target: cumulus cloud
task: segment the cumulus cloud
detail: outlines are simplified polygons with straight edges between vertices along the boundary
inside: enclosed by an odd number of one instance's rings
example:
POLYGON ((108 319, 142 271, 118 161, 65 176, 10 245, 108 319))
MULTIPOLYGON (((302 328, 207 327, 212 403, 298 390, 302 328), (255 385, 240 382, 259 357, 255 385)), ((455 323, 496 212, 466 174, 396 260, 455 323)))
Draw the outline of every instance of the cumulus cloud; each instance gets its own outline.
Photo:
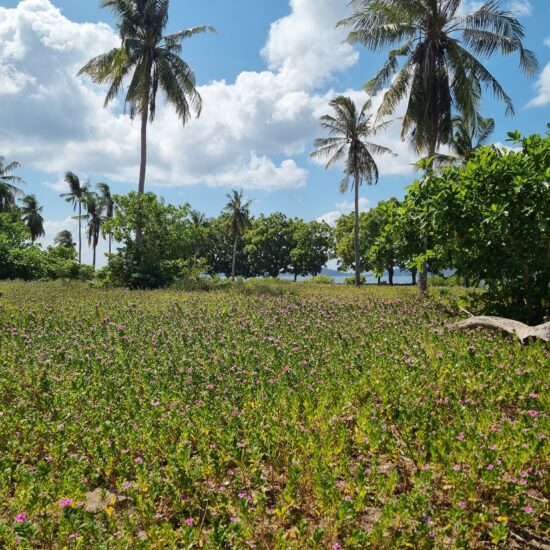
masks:
POLYGON ((545 67, 540 75, 538 80, 536 86, 538 92, 536 97, 531 100, 528 104, 529 107, 539 107, 544 106, 550 103, 550 63, 545 66, 545 67))
POLYGON ((523 16, 527 16, 531 15, 533 11, 533 7, 530 0, 510 0, 508 3, 507 8, 512 12, 518 16, 522 17, 523 16))
MULTIPOLYGON (((307 180, 307 171, 296 157, 307 152, 320 131, 318 117, 326 113, 329 100, 337 94, 334 90, 322 92, 319 87, 327 88, 333 75, 352 66, 358 60, 358 53, 343 41, 346 31, 334 29, 334 22, 346 14, 346 3, 329 0, 290 0, 291 14, 273 23, 262 54, 270 70, 258 72, 242 71, 233 82, 213 81, 198 88, 204 100, 203 115, 184 128, 171 109, 162 104, 155 121, 149 128, 147 186, 177 186, 203 184, 211 186, 239 186, 247 189, 276 190, 304 186, 307 180)), ((114 182, 132 183, 138 179, 140 124, 121 114, 120 101, 107 109, 103 108, 105 89, 94 85, 86 77, 76 78, 77 70, 91 57, 118 45, 117 34, 106 24, 77 23, 69 20, 48 0, 21 0, 15 9, 0 8, 0 93, 3 105, 0 115, 0 137, 4 143, 4 154, 56 177, 70 169, 85 177, 106 178, 114 182)), ((379 141, 401 154, 399 159, 380 159, 381 174, 400 174, 410 171, 411 155, 399 138, 399 125, 395 124, 379 141)), ((349 91, 359 101, 365 101, 363 92, 349 91)))
MULTIPOLYGON (((343 201, 335 205, 336 210, 326 213, 318 217, 317 220, 319 222, 324 222, 332 226, 335 226, 339 218, 344 215, 348 214, 354 211, 354 203, 350 201, 343 201)), ((364 198, 359 198, 359 212, 367 212, 370 208, 368 199, 364 198)))

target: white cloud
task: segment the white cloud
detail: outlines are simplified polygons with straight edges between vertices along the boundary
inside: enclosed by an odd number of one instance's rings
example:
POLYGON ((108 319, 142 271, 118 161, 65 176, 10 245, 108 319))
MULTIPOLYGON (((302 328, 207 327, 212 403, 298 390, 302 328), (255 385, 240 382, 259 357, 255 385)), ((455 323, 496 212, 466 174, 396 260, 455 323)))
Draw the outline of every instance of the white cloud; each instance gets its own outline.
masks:
POLYGON ((532 14, 533 8, 532 4, 531 4, 530 0, 510 0, 508 3, 507 8, 517 16, 521 17, 524 16, 528 16, 532 14))
POLYGON ((549 47, 550 47, 550 37, 546 39, 545 38, 544 44, 549 47))
MULTIPOLYGON (((354 202, 348 201, 343 201, 335 205, 336 210, 326 213, 318 217, 316 221, 320 222, 324 222, 334 227, 341 216, 349 213, 354 211, 354 202)), ((359 212, 367 212, 370 208, 368 199, 361 197, 359 200, 359 212)))
MULTIPOLYGON (((328 111, 328 102, 337 92, 319 93, 317 87, 328 83, 332 75, 353 65, 358 59, 357 51, 342 42, 346 31, 334 29, 334 22, 347 13, 346 3, 332 0, 290 0, 291 14, 274 23, 262 53, 270 70, 240 73, 234 82, 214 81, 199 88, 204 101, 203 115, 184 129, 171 109, 161 105, 154 124, 149 125, 147 186, 218 185, 268 190, 300 187, 306 183, 307 173, 293 157, 309 151, 320 130, 318 118, 328 111)), ((69 169, 82 176, 128 183, 138 180, 140 125, 120 113, 120 102, 107 109, 103 108, 105 90, 76 75, 77 71, 89 58, 118 44, 117 34, 106 24, 83 24, 70 21, 48 0, 22 0, 15 9, 0 8, 0 92, 3 104, 0 114, 0 137, 5 144, 3 154, 57 177, 69 169)), ((381 158, 379 164, 381 175, 410 173, 411 154, 400 139, 397 122, 378 141, 401 155, 399 159, 381 158)), ((348 91, 359 102, 366 100, 362 92, 348 91)), ((52 187, 59 190, 59 182, 52 187)))
POLYGON ((548 63, 543 70, 537 82, 536 86, 539 94, 528 103, 528 107, 539 107, 544 106, 550 104, 550 63, 548 63))

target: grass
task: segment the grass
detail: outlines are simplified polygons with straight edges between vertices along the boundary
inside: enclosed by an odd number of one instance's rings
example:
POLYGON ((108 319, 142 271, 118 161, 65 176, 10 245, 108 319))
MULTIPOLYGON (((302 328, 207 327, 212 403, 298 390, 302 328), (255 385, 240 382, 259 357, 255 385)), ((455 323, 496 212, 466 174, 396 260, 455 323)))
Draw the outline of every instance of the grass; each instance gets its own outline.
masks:
POLYGON ((479 548, 512 545, 525 549, 530 539, 545 540, 548 486, 548 393, 550 354, 541 342, 523 347, 510 338, 483 330, 463 333, 447 329, 453 319, 437 301, 418 303, 413 289, 371 288, 358 290, 338 285, 260 284, 207 293, 139 292, 93 289, 81 284, 0 282, 0 514, 0 548, 238 548, 322 549, 407 548, 479 548))

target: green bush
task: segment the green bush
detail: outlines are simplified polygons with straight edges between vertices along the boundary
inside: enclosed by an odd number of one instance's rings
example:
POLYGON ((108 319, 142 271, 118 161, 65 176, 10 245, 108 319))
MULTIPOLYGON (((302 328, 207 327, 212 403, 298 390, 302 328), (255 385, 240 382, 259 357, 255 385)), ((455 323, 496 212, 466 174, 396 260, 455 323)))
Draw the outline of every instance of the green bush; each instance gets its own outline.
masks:
MULTIPOLYGON (((350 276, 352 277, 346 277, 344 280, 344 284, 349 285, 355 285, 355 276, 350 276)), ((360 277, 360 284, 362 285, 366 285, 367 281, 366 276, 362 274, 360 277)))
POLYGON ((309 284, 335 284, 335 280, 331 277, 329 275, 321 274, 304 281, 309 284))

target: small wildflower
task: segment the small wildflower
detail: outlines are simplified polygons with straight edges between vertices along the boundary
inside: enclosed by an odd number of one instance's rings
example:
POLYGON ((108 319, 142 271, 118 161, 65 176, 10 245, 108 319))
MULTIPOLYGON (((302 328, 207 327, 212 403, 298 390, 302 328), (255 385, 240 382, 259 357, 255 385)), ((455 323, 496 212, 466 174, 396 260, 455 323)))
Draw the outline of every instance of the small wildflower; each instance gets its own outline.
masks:
POLYGON ((16 516, 15 521, 18 523, 23 523, 25 522, 27 518, 27 514, 25 513, 21 513, 16 516))
POLYGON ((63 509, 64 508, 70 507, 73 503, 73 499, 69 498, 65 499, 61 499, 59 502, 59 507, 63 509))
POLYGON ((185 524, 188 526, 193 526, 194 524, 194 520, 193 518, 189 518, 185 520, 185 524))
POLYGON ((461 441, 465 439, 465 437, 463 433, 459 433, 457 437, 457 440, 461 441))
POLYGON ((435 537, 435 533, 432 529, 431 531, 429 531, 428 535, 430 538, 434 538, 435 537))
POLYGON ((525 513, 530 514, 533 512, 533 508, 530 506, 528 505, 524 507, 523 510, 525 513))
POLYGON ((465 509, 467 506, 466 502, 464 501, 460 501, 458 504, 458 505, 461 509, 465 509))
POLYGON ((461 465, 457 464, 458 465, 454 465, 453 468, 454 471, 460 471, 461 469, 461 465))
POLYGON ((139 456, 135 458, 134 462, 137 463, 143 463, 143 458, 140 456, 139 456))

